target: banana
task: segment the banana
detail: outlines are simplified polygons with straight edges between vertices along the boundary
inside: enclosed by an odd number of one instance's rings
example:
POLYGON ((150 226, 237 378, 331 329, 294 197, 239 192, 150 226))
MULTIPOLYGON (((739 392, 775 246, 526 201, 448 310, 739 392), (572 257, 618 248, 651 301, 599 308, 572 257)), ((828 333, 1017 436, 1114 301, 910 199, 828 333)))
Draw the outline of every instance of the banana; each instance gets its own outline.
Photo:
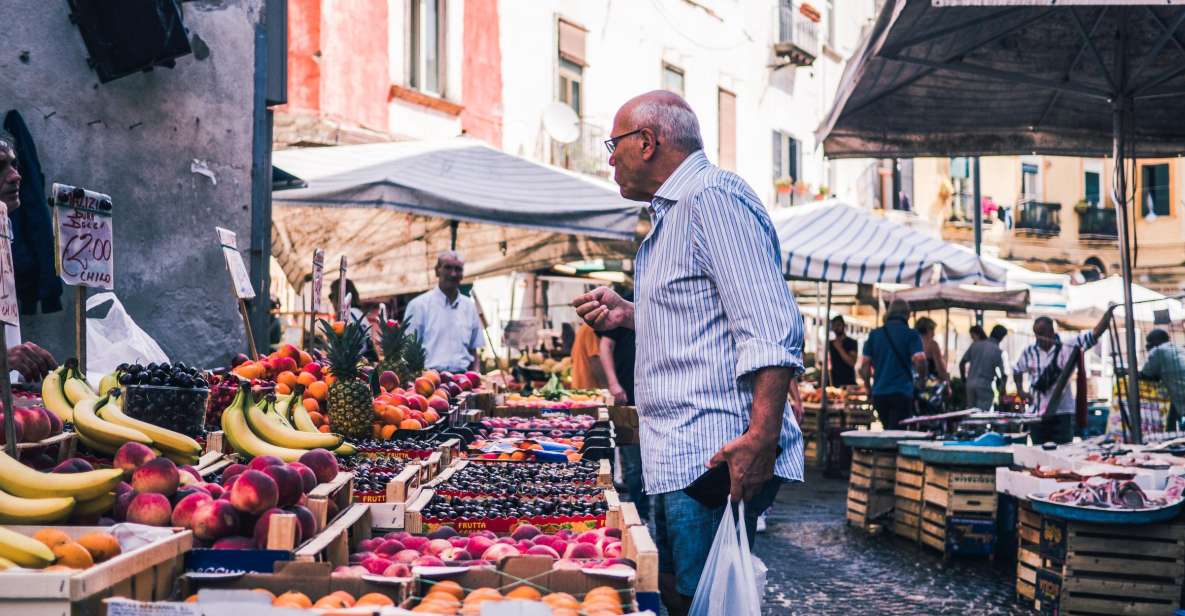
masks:
POLYGON ((19 566, 10 560, 5 558, 0 557, 0 572, 12 568, 19 566))
POLYGON ((294 428, 303 432, 319 433, 319 431, 313 423, 309 414, 303 403, 291 405, 292 423, 294 428))
POLYGON ((93 441, 111 447, 117 448, 128 442, 137 442, 150 446, 154 444, 151 438, 139 430, 103 420, 96 413, 96 408, 106 405, 107 398, 92 398, 81 400, 74 408, 74 422, 76 431, 93 441))
POLYGON ((335 455, 344 456, 351 456, 356 454, 357 452, 356 448, 351 444, 347 442, 343 441, 341 445, 337 448, 332 451, 335 455))
POLYGON ((0 558, 4 558, 22 567, 35 568, 43 568, 54 562, 55 556, 48 546, 30 537, 16 532, 4 527, 0 527, 0 558))
POLYGON ((0 451, 0 489, 10 494, 27 498, 38 498, 70 496, 80 500, 90 500, 113 490, 122 479, 124 473, 119 469, 105 469, 69 474, 45 473, 33 469, 0 451))
POLYGON ((66 397, 72 405, 76 406, 82 401, 91 398, 95 398, 99 396, 86 382, 77 376, 78 372, 73 372, 64 382, 62 387, 66 397))
POLYGON ((88 437, 80 431, 76 431, 75 434, 79 441, 90 451, 108 456, 113 456, 118 452, 118 447, 98 442, 88 437))
POLYGON ((73 405, 68 401, 62 388, 64 367, 59 367, 45 376, 42 382, 42 397, 44 406, 59 417, 64 422, 72 422, 73 414, 73 405))
POLYGON ((193 465, 199 458, 199 454, 185 454, 172 451, 166 451, 162 450, 162 455, 174 462, 177 466, 186 465, 193 465))
POLYGON ((270 455, 277 457, 286 462, 291 462, 299 460, 300 456, 306 453, 307 449, 295 449, 274 445, 259 438, 250 428, 247 422, 242 409, 242 387, 240 393, 236 398, 238 404, 233 403, 224 410, 221 419, 221 425, 224 435, 235 451, 247 457, 256 457, 270 455))
POLYGON ((252 431, 263 440, 275 445, 295 449, 311 449, 322 448, 331 450, 339 446, 343 440, 341 435, 326 433, 313 434, 293 429, 282 425, 268 415, 264 407, 270 404, 265 401, 258 404, 250 406, 246 411, 247 422, 252 431))
POLYGON ((78 518, 83 518, 101 515, 113 509, 117 498, 115 492, 109 492, 94 499, 75 503, 73 513, 73 517, 78 518))
POLYGON ((119 380, 120 373, 117 371, 104 376, 100 381, 98 389, 98 393, 101 395, 108 395, 112 389, 120 388, 119 380))
POLYGON ((269 415, 278 419, 282 425, 293 429, 291 421, 291 410, 294 396, 291 394, 277 396, 275 404, 268 408, 269 415))
POLYGON ((152 440, 154 446, 168 454, 174 454, 182 458, 197 457, 202 451, 200 443, 185 435, 126 415, 117 403, 115 398, 110 398, 107 403, 97 409, 98 416, 105 421, 139 431, 152 440))
POLYGON ((75 499, 71 497, 33 498, 24 498, 0 492, 0 523, 19 524, 43 524, 62 521, 69 517, 75 506, 75 499))

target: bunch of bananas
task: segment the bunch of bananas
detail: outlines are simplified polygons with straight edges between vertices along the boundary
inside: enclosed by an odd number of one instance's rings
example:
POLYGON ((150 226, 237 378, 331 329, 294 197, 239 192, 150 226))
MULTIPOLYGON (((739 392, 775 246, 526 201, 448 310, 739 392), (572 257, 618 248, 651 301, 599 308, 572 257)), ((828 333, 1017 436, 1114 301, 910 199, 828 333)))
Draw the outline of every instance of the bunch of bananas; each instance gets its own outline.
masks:
POLYGON ((235 451, 247 457, 274 456, 288 462, 296 461, 309 450, 320 448, 328 449, 340 455, 350 455, 355 453, 354 446, 344 442, 342 435, 321 432, 314 426, 297 393, 277 396, 268 396, 253 402, 249 383, 241 381, 235 397, 221 415, 221 425, 223 434, 235 451))
MULTIPOLYGON (((120 469, 106 469, 70 474, 44 473, 31 468, 4 453, 0 453, 0 523, 32 524, 56 522, 68 518, 72 513, 77 515, 101 513, 110 509, 115 503, 114 488, 121 482, 123 474, 120 469)), ((0 557, 11 559, 0 545, 0 557)), ((4 543, 0 536, 0 544, 4 543)))
POLYGON ((43 403, 47 409, 54 413, 65 422, 73 422, 73 407, 80 401, 97 396, 96 392, 86 383, 85 378, 79 370, 75 359, 69 359, 62 365, 45 376, 42 382, 42 393, 43 403))

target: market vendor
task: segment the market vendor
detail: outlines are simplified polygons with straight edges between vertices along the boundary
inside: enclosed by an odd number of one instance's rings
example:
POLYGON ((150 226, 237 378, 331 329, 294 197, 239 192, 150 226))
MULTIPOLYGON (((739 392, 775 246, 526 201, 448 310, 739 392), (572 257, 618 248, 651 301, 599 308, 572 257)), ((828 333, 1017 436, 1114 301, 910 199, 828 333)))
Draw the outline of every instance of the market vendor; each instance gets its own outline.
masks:
POLYGON ((479 369, 477 349, 484 347, 483 331, 474 300, 460 293, 460 285, 464 272, 464 262, 460 254, 455 251, 444 251, 438 257, 435 268, 439 286, 414 298, 407 306, 403 319, 423 344, 427 353, 426 364, 428 368, 456 373, 479 369))
POLYGON ((1158 328, 1150 331, 1146 337, 1147 360, 1139 373, 1141 379, 1158 381, 1163 384, 1169 395, 1171 402, 1170 408, 1166 421, 1166 430, 1173 431, 1177 430, 1181 417, 1181 413, 1185 411, 1185 353, 1180 346, 1172 343, 1168 333, 1158 328))
POLYGON ((827 353, 830 370, 830 385, 837 387, 856 385, 856 368, 858 353, 858 344, 856 340, 847 336, 846 331, 846 323, 842 315, 837 315, 831 321, 831 330, 834 335, 830 342, 827 353))
POLYGON ((1023 351, 1013 370, 1017 394, 1029 401, 1028 413, 1042 416, 1042 421, 1031 428, 1031 436, 1035 444, 1050 442, 1061 444, 1071 442, 1074 430, 1073 419, 1076 403, 1076 395, 1068 382, 1056 409, 1048 409, 1050 398, 1063 368, 1070 362, 1077 360, 1077 351, 1092 348, 1110 324, 1111 311, 1107 310, 1093 330, 1080 334, 1067 342, 1063 342, 1056 332, 1054 321, 1045 315, 1034 320, 1033 331, 1037 341, 1023 351), (1023 379, 1028 376, 1029 388, 1025 390, 1023 379))
POLYGON ((635 263, 635 302, 628 302, 606 286, 574 299, 577 313, 601 332, 624 326, 636 329, 636 396, 645 487, 653 499, 662 596, 670 614, 687 614, 728 500, 743 501, 748 541, 752 544, 756 518, 772 503, 783 481, 803 478, 803 440, 788 400, 791 379, 802 371, 803 321, 782 275, 778 238, 764 205, 743 179, 708 162, 695 112, 680 96, 659 90, 631 99, 617 112, 606 148, 623 198, 648 202, 653 222, 650 234, 641 242, 635 263), (707 471, 727 465, 728 495, 714 496, 725 485, 707 471))
POLYGON ((911 417, 914 407, 915 392, 927 371, 927 363, 921 336, 906 323, 911 309, 906 299, 896 298, 890 302, 883 326, 873 330, 865 343, 860 371, 865 387, 871 394, 874 409, 885 429, 897 429, 901 420, 911 417))

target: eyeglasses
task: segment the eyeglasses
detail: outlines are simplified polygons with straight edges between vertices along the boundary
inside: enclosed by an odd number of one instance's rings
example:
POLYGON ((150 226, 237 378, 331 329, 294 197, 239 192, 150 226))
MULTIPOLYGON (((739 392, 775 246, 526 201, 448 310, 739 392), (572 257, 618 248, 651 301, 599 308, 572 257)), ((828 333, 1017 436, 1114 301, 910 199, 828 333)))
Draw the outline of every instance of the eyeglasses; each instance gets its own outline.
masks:
MULTIPOLYGON (((612 155, 620 141, 628 137, 642 132, 646 128, 640 128, 611 138, 604 141, 604 144, 610 155, 612 155)), ((657 145, 657 140, 654 144, 657 145)))

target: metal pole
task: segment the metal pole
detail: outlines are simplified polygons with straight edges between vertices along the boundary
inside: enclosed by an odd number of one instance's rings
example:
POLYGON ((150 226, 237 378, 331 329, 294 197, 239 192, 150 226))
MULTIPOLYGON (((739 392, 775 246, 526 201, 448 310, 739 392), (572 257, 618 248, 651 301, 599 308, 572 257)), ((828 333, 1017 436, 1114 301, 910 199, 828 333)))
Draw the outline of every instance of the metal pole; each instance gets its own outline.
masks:
MULTIPOLYGON (((827 388, 829 381, 829 372, 826 359, 829 354, 829 343, 826 331, 826 325, 824 325, 823 341, 824 345, 820 353, 822 369, 820 377, 821 391, 821 399, 820 410, 818 414, 818 445, 819 459, 826 471, 830 468, 828 461, 828 450, 829 436, 827 432, 828 420, 828 410, 829 404, 827 388)), ((829 321, 832 298, 832 282, 828 281, 827 285, 826 306, 821 322, 827 325, 829 321)))
POLYGON ((1124 326, 1127 355, 1126 365, 1128 390, 1127 397, 1130 413, 1135 413, 1131 420, 1132 437, 1135 444, 1142 444, 1142 413, 1140 409, 1136 350, 1135 323, 1133 316, 1132 280, 1131 253, 1128 216, 1126 164, 1127 160, 1125 125, 1130 113, 1130 101, 1122 95, 1126 85, 1126 59, 1125 55, 1127 38, 1125 24, 1121 24, 1115 47, 1115 60, 1116 82, 1121 85, 1112 100, 1113 140, 1113 157, 1115 168, 1114 197, 1117 209, 1117 224, 1120 243, 1120 253, 1124 299, 1124 326))
POLYGON ((7 454, 14 459, 18 459, 17 440, 15 422, 15 417, 10 378, 10 372, 7 355, 6 325, 0 322, 0 402, 3 406, 4 413, 3 426, 5 437, 5 449, 7 454))
MULTIPOLYGON (((973 160, 973 209, 974 231, 974 241, 975 253, 977 257, 982 257, 982 216, 981 193, 980 160, 980 156, 975 156, 973 160)), ((982 327, 983 323, 983 310, 975 310, 975 316, 976 324, 982 327)))

